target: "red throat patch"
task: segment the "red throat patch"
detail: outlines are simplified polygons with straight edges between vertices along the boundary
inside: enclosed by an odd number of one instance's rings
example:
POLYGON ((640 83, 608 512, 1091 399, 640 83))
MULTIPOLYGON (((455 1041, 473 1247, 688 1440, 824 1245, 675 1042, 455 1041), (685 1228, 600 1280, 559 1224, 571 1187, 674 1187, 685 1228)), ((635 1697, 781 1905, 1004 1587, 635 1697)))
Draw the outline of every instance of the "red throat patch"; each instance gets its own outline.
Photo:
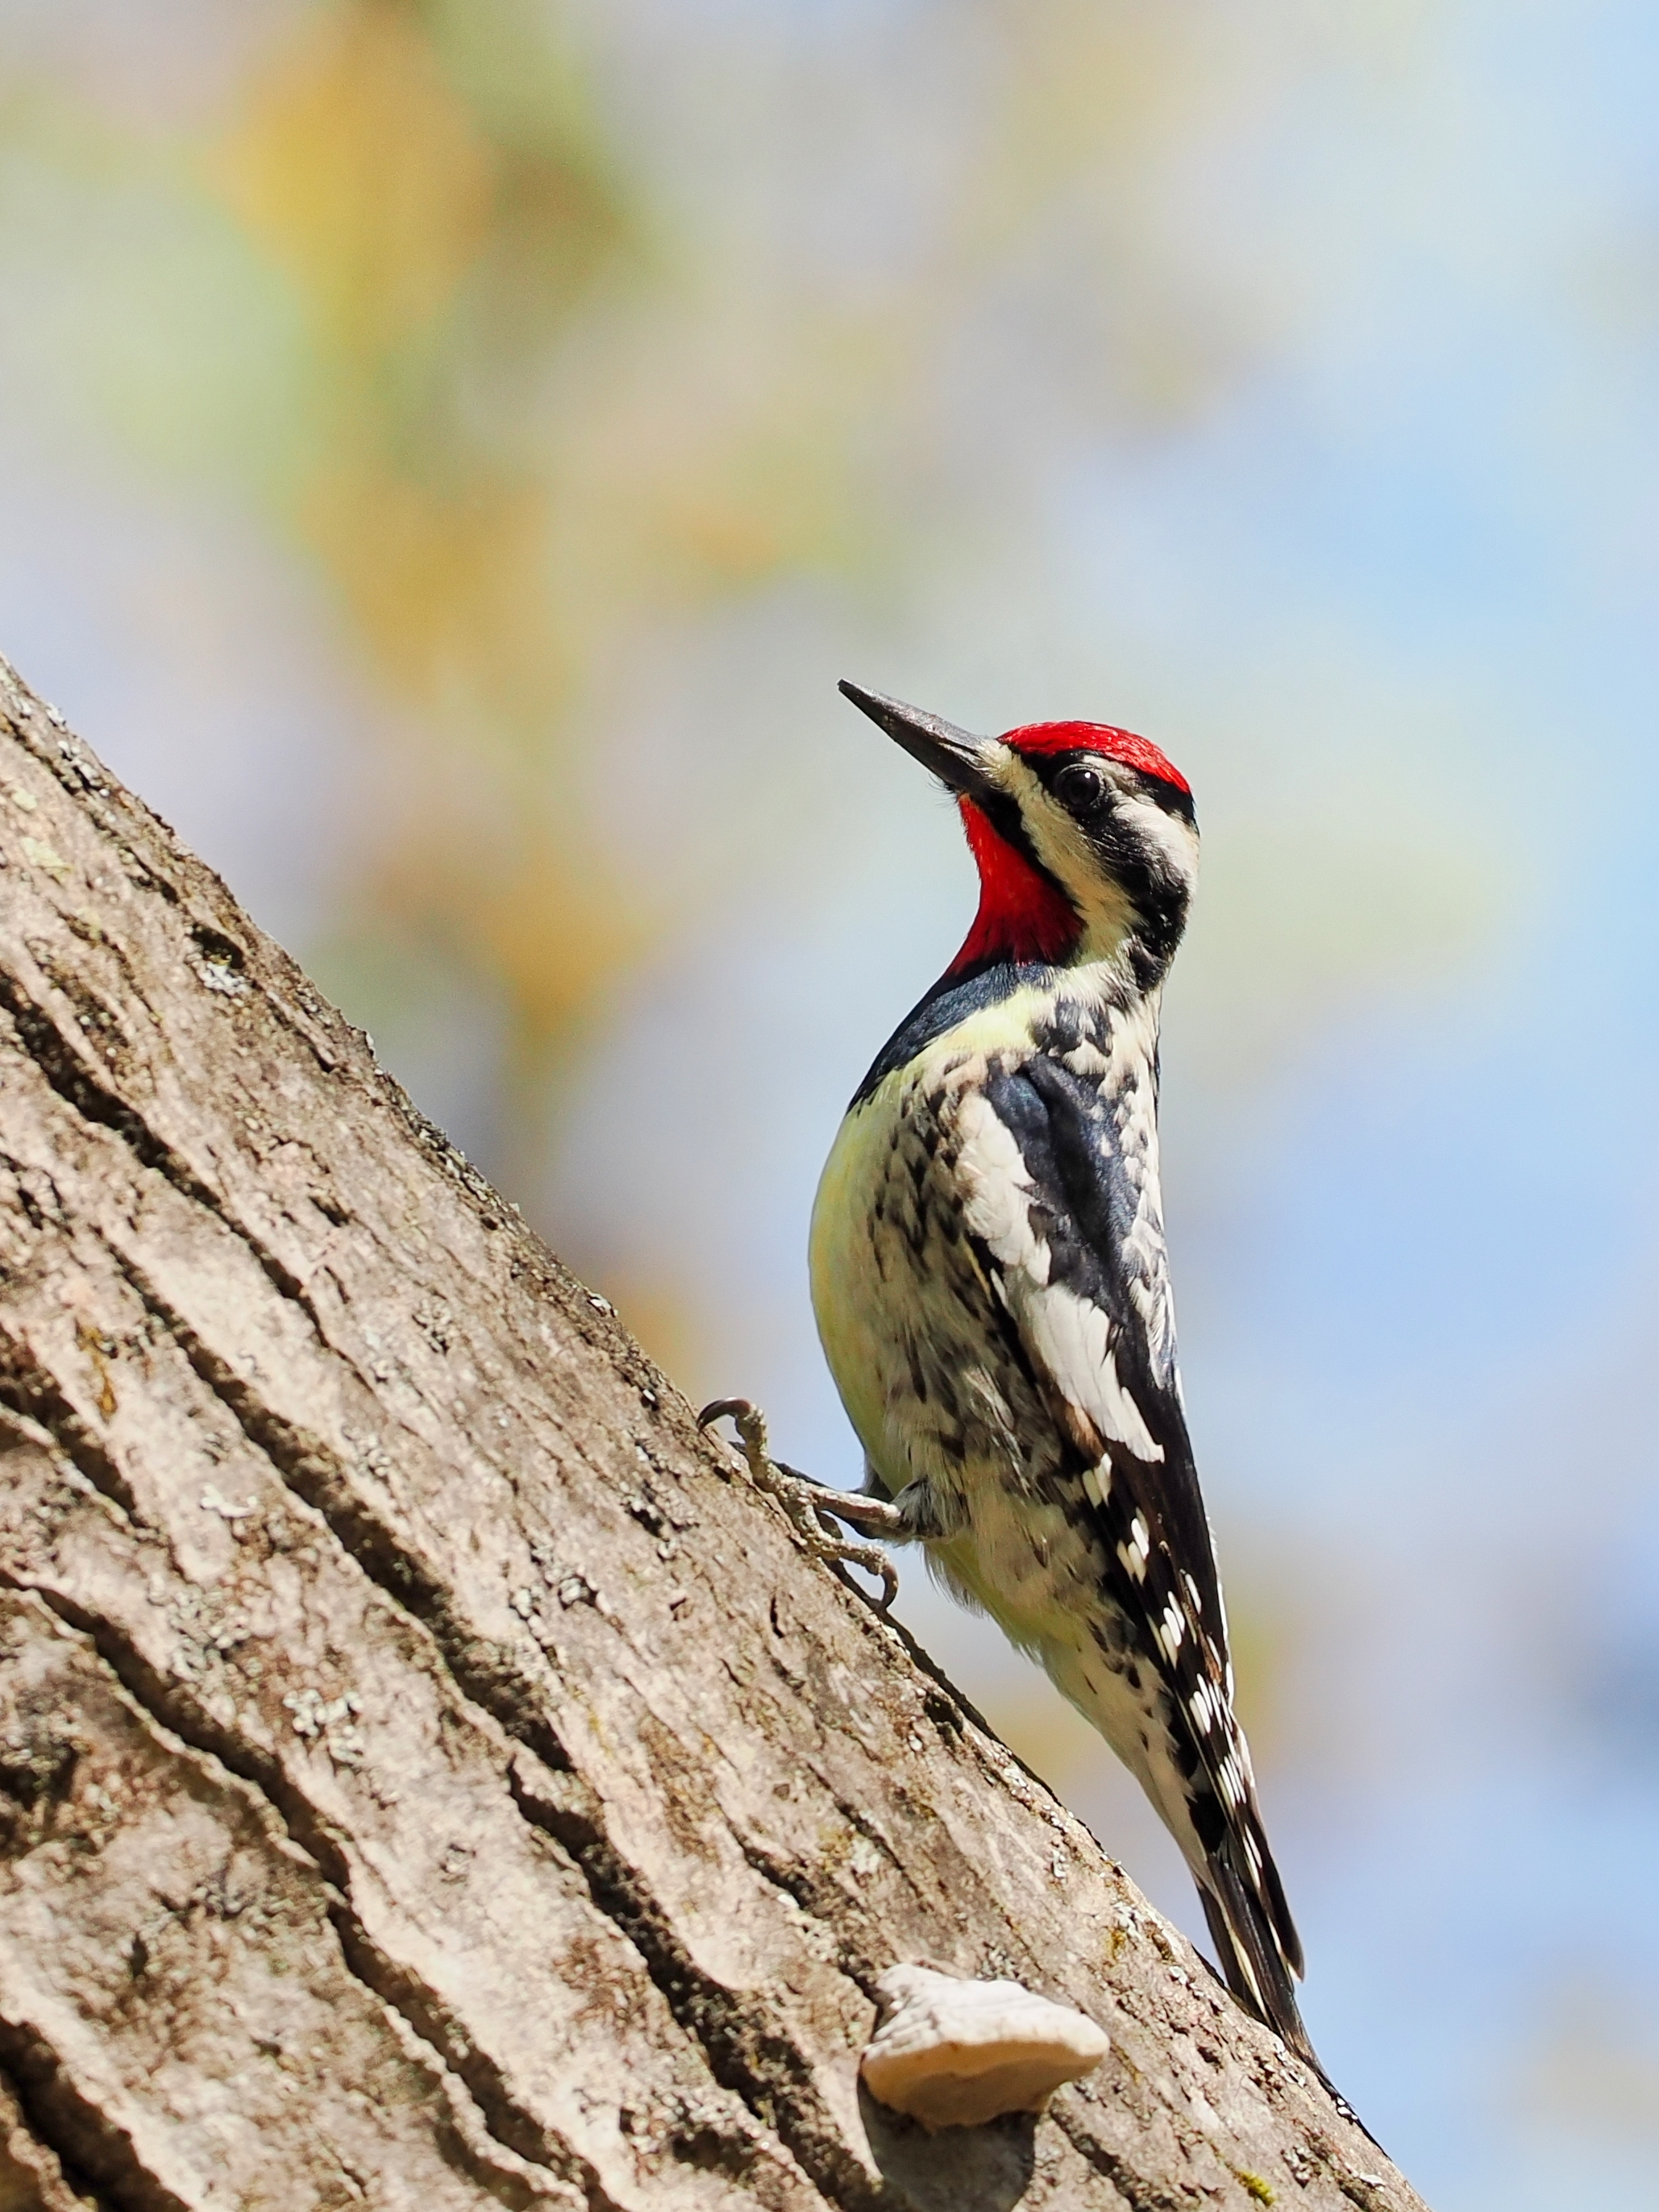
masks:
POLYGON ((1064 894, 998 834, 983 811, 965 797, 957 801, 966 835, 980 872, 981 895, 978 914, 966 939, 946 973, 953 975, 989 961, 1059 962, 1075 946, 1081 928, 1078 914, 1064 894))

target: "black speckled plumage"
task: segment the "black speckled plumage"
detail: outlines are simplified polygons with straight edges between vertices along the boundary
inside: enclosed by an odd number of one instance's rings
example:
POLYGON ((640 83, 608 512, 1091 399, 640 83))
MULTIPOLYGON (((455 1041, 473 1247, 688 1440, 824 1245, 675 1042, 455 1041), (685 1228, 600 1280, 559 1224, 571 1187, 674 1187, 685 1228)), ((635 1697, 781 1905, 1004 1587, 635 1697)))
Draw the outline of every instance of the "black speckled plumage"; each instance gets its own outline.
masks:
MULTIPOLYGON (((1145 741, 1091 725, 1044 726, 980 742, 931 720, 910 747, 933 766, 936 731, 948 733, 939 773, 959 777, 983 888, 981 913, 963 954, 902 1021, 860 1084, 826 1169, 813 1220, 812 1291, 826 1352, 878 1489, 895 1498, 940 1577, 1031 1651, 1135 1772, 1193 1868, 1223 1968, 1235 1992, 1316 2066, 1294 1995, 1302 1952, 1265 1835, 1245 1741, 1236 1719, 1222 1594, 1180 1391, 1160 1194, 1157 1131, 1158 997, 1184 923, 1197 851, 1189 792, 1145 741), (1022 901, 1043 951, 1021 957, 1022 901), (1055 915, 1075 915, 1075 932, 1055 957, 1055 915)), ((887 726, 908 712, 882 702, 887 726)))

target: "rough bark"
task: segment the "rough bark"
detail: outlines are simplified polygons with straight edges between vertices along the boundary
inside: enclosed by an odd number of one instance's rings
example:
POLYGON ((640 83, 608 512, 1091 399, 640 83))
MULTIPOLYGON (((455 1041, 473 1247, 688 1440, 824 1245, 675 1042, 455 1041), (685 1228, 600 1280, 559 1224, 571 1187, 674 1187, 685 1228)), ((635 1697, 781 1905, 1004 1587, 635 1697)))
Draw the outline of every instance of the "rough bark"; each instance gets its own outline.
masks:
POLYGON ((372 1051, 178 842, 0 665, 0 2210, 333 2206, 941 2209, 1291 2205, 1403 2212, 1419 2200, 893 1627, 817 1561, 632 1342, 376 1066, 372 1051), (859 2090, 875 1978, 896 1960, 1015 1977, 1097 2017, 1114 2049, 1048 2116, 928 2137, 859 2090))

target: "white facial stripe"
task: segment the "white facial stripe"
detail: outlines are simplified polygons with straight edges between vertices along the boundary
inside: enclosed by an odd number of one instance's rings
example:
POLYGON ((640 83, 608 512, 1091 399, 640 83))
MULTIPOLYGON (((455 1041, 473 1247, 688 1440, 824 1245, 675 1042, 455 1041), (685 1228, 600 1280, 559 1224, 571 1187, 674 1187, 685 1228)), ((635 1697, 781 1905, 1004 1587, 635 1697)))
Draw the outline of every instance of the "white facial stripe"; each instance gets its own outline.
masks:
MULTIPOLYGON (((1109 957, 1128 935, 1136 917, 1126 894, 1103 870, 1101 860, 1079 824, 1012 747, 1005 747, 996 767, 998 783, 1019 806, 1023 823, 1040 863, 1066 888, 1083 914, 1086 948, 1092 957, 1109 957)), ((1096 762, 1117 793, 1117 811, 1138 841, 1158 856, 1171 880, 1191 888, 1197 876, 1198 840, 1191 826, 1146 798, 1134 774, 1102 755, 1096 762)))
POLYGON ((1170 877, 1191 887, 1197 874, 1198 840, 1191 826, 1178 817, 1170 814, 1135 788, 1121 793, 1118 812, 1131 823, 1139 841, 1161 851, 1170 877))
POLYGON ((1115 950, 1129 933, 1134 921, 1132 908, 1121 889, 1103 874, 1098 859, 1075 819, 1048 791, 1038 776, 1011 750, 1012 774, 1006 782, 1018 801, 1025 830, 1042 865, 1064 886, 1081 910, 1087 946, 1097 957, 1115 950))

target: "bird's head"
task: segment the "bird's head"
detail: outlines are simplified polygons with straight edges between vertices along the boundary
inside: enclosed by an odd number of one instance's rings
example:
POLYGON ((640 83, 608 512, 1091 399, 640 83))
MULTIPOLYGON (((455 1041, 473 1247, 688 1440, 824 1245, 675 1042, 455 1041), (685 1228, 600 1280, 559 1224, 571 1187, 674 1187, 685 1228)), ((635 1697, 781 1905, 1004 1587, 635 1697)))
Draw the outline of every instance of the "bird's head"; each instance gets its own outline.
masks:
POLYGON ((1035 723, 991 738, 971 735, 933 715, 844 681, 841 691, 955 793, 981 879, 981 903, 973 927, 948 973, 957 977, 1003 961, 1069 964, 1115 961, 1143 989, 1160 979, 1180 940, 1196 874, 1198 841, 1191 791, 1184 778, 1151 742, 1120 728, 1079 721, 1035 723))

